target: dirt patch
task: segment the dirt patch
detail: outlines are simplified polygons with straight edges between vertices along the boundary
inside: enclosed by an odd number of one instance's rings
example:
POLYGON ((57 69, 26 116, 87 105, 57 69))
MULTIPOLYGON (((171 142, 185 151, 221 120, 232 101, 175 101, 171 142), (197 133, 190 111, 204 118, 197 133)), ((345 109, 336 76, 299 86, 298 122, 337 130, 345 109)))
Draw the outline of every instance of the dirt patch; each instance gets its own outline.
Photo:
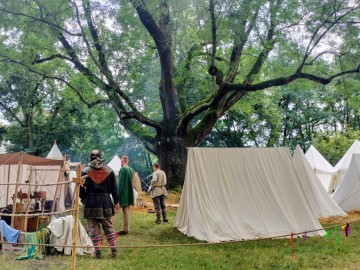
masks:
MULTIPOLYGON (((142 198, 142 202, 143 206, 131 207, 131 211, 134 212, 148 212, 149 209, 154 209, 153 205, 152 198, 148 197, 150 196, 144 192, 141 194, 142 198)), ((168 207, 173 207, 177 208, 178 205, 180 201, 181 193, 179 193, 175 191, 169 191, 166 199, 166 203, 168 207)))
POLYGON ((355 211, 348 213, 348 216, 344 217, 339 216, 335 216, 326 218, 321 218, 320 221, 323 224, 345 224, 350 222, 359 221, 360 221, 360 211, 355 211))

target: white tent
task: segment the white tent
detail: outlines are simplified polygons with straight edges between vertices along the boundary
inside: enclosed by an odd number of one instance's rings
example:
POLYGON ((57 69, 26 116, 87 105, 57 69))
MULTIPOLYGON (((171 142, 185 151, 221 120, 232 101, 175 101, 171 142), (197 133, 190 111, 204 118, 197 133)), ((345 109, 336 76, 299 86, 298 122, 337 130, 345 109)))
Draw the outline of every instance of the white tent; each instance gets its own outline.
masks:
POLYGON ((47 158, 54 159, 63 160, 63 156, 57 145, 56 141, 55 141, 50 151, 47 156, 47 158))
POLYGON ((340 184, 333 194, 332 197, 344 211, 349 211, 360 210, 360 154, 353 154, 350 164, 340 184))
POLYGON ((293 165, 297 174, 300 186, 305 197, 310 207, 318 218, 324 217, 335 216, 345 216, 347 215, 334 201, 323 187, 316 175, 310 166, 300 146, 297 146, 294 153, 293 158, 293 165))
MULTIPOLYGON (((46 185, 56 183, 61 173, 60 168, 63 162, 60 160, 50 159, 33 156, 23 152, 16 153, 0 154, 0 207, 5 207, 10 204, 13 204, 13 213, 15 213, 16 206, 12 203, 16 201, 16 205, 22 201, 22 206, 20 211, 36 210, 37 211, 42 210, 42 207, 33 200, 29 203, 25 202, 28 198, 32 199, 36 189, 37 192, 44 191, 46 192, 46 199, 53 199, 54 194, 50 191, 52 186, 44 186, 46 185), (47 178, 49 170, 46 168, 51 168, 51 172, 53 172, 53 177, 47 178), (25 195, 25 197, 20 197, 20 195, 25 195), (30 209, 31 204, 34 209, 30 209), (36 184, 41 185, 35 187, 36 184)), ((13 218, 11 224, 15 220, 15 226, 21 230, 25 229, 24 224, 27 224, 21 222, 16 225, 16 219, 13 218)), ((45 199, 41 193, 41 200, 45 199)))
POLYGON ((343 179, 350 164, 352 157, 353 154, 360 154, 360 142, 359 140, 355 140, 354 142, 348 150, 336 165, 334 168, 337 172, 337 173, 336 177, 333 177, 330 185, 330 189, 333 191, 341 184, 342 180, 343 179))
POLYGON ((307 235, 324 235, 322 227, 310 208, 298 183, 297 176, 292 165, 290 153, 288 148, 262 148, 258 149, 250 148, 189 148, 184 186, 174 226, 181 232, 191 237, 210 242, 273 237, 314 230, 321 230, 307 235))
POLYGON ((305 156, 311 167, 314 171, 320 182, 324 187, 326 191, 329 191, 329 188, 332 177, 336 171, 335 170, 333 166, 327 161, 315 147, 311 145, 305 154, 305 156))
POLYGON ((121 160, 118 155, 115 155, 112 160, 108 163, 108 165, 114 172, 117 177, 122 166, 121 165, 121 160))
MULTIPOLYGON (((61 182, 68 181, 68 177, 67 179, 63 173, 62 173, 59 179, 59 173, 58 168, 51 167, 47 166, 49 167, 46 167, 44 172, 42 172, 41 177, 45 179, 52 179, 53 184, 54 183, 59 181, 61 182)), ((68 190, 69 185, 65 185, 59 185, 58 187, 57 196, 58 206, 57 210, 65 210, 65 197, 68 190)), ((54 141, 54 143, 46 158, 54 159, 59 160, 64 160, 64 157, 59 149, 56 141, 54 141)), ((47 191, 47 194, 51 195, 51 199, 55 197, 56 190, 56 186, 48 186, 50 187, 46 187, 47 191)))

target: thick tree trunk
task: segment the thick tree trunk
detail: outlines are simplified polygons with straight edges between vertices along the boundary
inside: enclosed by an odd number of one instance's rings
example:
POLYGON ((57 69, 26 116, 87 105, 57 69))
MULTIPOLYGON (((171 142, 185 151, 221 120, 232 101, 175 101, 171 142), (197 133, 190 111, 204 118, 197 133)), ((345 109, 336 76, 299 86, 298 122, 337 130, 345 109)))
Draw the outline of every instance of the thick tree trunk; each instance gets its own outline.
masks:
POLYGON ((28 145, 30 149, 33 147, 34 143, 34 138, 33 140, 34 132, 34 128, 33 119, 31 115, 29 114, 25 114, 25 121, 27 128, 26 126, 26 131, 27 135, 28 145))
POLYGON ((185 144, 182 138, 177 137, 173 138, 164 138, 157 143, 157 156, 159 159, 161 169, 165 171, 167 175, 168 182, 167 187, 171 189, 180 186, 184 183, 185 174, 187 158, 187 152, 185 144))

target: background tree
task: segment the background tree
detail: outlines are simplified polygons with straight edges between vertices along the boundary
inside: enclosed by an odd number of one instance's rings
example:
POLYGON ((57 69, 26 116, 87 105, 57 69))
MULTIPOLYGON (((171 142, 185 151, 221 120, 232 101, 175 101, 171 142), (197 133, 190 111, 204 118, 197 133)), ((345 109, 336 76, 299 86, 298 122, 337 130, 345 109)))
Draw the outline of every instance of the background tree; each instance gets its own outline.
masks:
POLYGON ((157 155, 170 180, 171 185, 180 184, 183 179, 186 160, 186 147, 199 145, 210 133, 218 120, 248 93, 273 87, 287 85, 298 80, 308 80, 325 85, 342 76, 359 72, 358 46, 355 36, 359 35, 359 5, 354 1, 323 0, 319 1, 268 0, 196 1, 137 1, 45 0, 29 0, 25 1, 7 1, 0 6, 3 47, 0 52, 3 61, 20 64, 47 79, 54 79, 66 85, 78 94, 86 105, 88 96, 94 101, 108 99, 126 131, 143 143, 147 150, 157 155), (83 92, 78 82, 85 79, 92 85, 83 92), (16 45, 18 49, 10 54, 6 50, 16 45), (319 63, 324 66, 318 70, 319 63))
POLYGON ((314 141, 314 145, 324 156, 334 167, 337 163, 343 156, 356 139, 359 140, 360 138, 360 131, 358 130, 355 131, 349 128, 346 133, 340 133, 339 131, 331 135, 332 136, 322 134, 318 134, 314 141))

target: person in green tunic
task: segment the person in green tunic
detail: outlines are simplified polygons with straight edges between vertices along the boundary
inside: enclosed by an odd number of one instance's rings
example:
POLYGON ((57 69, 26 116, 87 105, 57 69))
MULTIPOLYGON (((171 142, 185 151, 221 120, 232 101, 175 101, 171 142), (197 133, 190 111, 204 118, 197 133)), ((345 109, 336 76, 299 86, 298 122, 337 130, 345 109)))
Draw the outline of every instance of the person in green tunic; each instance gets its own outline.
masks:
POLYGON ((128 234, 129 230, 130 214, 130 206, 134 204, 134 195, 132 183, 132 179, 134 172, 132 168, 128 166, 129 160, 127 156, 123 156, 121 159, 121 163, 122 167, 119 172, 118 180, 119 196, 120 196, 119 203, 122 209, 123 213, 123 224, 122 228, 118 233, 118 235, 124 235, 128 234))

